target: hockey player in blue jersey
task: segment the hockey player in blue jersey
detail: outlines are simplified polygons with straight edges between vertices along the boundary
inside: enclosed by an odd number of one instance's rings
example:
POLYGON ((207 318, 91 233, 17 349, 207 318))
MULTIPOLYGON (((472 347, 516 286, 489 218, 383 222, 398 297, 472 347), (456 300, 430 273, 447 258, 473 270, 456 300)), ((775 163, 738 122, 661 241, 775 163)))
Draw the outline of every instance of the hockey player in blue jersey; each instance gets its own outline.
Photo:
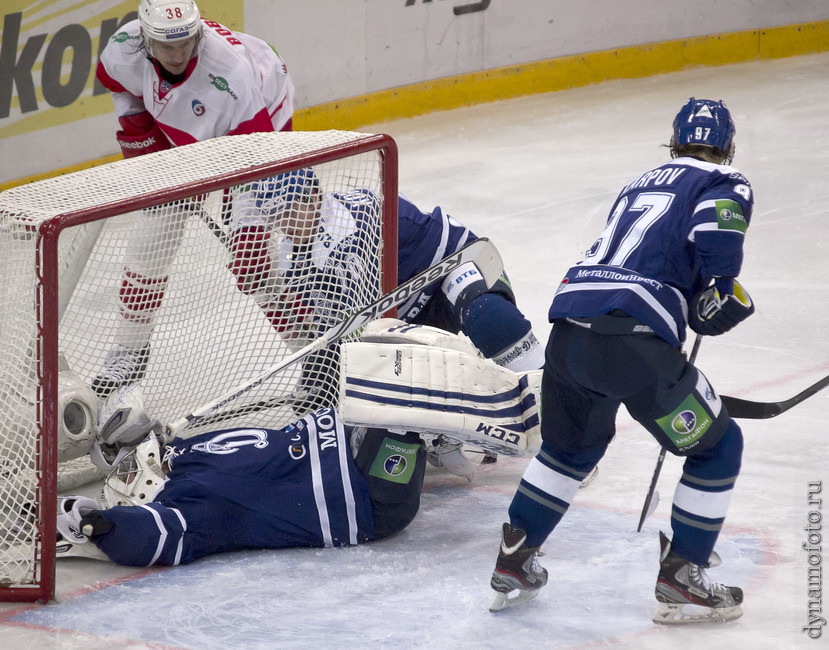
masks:
MULTIPOLYGON (((251 296, 285 342, 296 350, 342 318, 342 314, 359 306, 349 285, 377 282, 366 275, 365 251, 378 251, 381 245, 376 218, 381 199, 368 189, 341 193, 323 192, 314 170, 305 168, 251 184, 233 199, 233 223, 226 227, 232 258, 229 267, 240 291, 251 296), (339 291, 337 278, 348 280, 339 291)), ((514 371, 537 369, 543 365, 543 349, 518 306, 506 275, 492 287, 487 287, 471 262, 429 285, 397 310, 405 322, 430 325, 455 333, 463 331, 486 357, 514 371)), ((402 283, 477 238, 476 234, 437 207, 425 213, 401 194, 398 201, 398 282, 402 283)), ((117 342, 92 387, 101 396, 143 377, 150 351, 149 339, 117 342)), ((157 296, 151 300, 130 302, 131 318, 150 324, 161 298, 157 296)))
POLYGON ((94 500, 83 497, 65 497, 59 502, 59 556, 69 554, 68 546, 76 545, 73 555, 107 559, 126 566, 184 565, 207 555, 243 549, 347 546, 384 538, 405 528, 417 513, 426 464, 424 446, 416 433, 396 434, 381 429, 359 430, 344 426, 336 410, 323 408, 280 430, 261 428, 240 428, 210 432, 163 446, 156 435, 150 435, 107 477, 104 489, 108 501, 120 504, 104 509, 94 500))
MULTIPOLYGON (((175 439, 165 446, 159 433, 164 429, 144 411, 140 385, 124 386, 113 393, 100 409, 96 446, 109 445, 115 453, 100 502, 83 496, 61 497, 58 506, 58 557, 88 557, 134 566, 186 564, 209 554, 255 548, 326 547, 358 544, 387 537, 406 527, 418 511, 427 455, 419 433, 442 434, 511 456, 532 456, 539 446, 538 397, 541 371, 515 373, 482 357, 467 340, 436 328, 408 325, 392 318, 367 324, 362 340, 343 344, 341 368, 342 397, 340 409, 320 409, 283 428, 237 427, 203 433, 187 439, 175 439)), ((98 401, 79 395, 94 413, 98 401)))
MULTIPOLYGON (((269 301, 259 298, 260 306, 282 336, 305 342, 333 323, 325 313, 333 311, 327 303, 348 300, 348 295, 331 296, 333 283, 321 281, 328 276, 350 277, 352 283, 371 282, 362 275, 362 262, 356 258, 358 250, 377 250, 382 246, 375 216, 380 211, 380 198, 371 190, 358 190, 345 193, 322 193, 317 175, 308 167, 262 182, 252 189, 257 212, 269 217, 269 225, 249 225, 234 231, 234 261, 231 266, 241 290, 253 296, 273 273, 280 277, 280 292, 269 301), (292 280, 308 264, 318 269, 319 283, 307 282, 308 273, 301 274, 303 286, 292 286, 292 280), (267 246, 275 231, 286 238, 281 243, 285 250, 276 260, 267 246), (285 299, 286 286, 293 292, 289 300, 285 299)), ((514 371, 537 369, 543 365, 543 350, 531 329, 531 325, 517 307, 515 297, 506 275, 493 286, 488 288, 471 262, 424 288, 398 309, 398 317, 405 322, 429 325, 454 333, 462 331, 485 356, 514 371)), ((471 230, 436 206, 430 213, 421 210, 401 194, 397 204, 398 262, 396 267, 400 284, 478 238, 471 230)))
POLYGON ((542 447, 527 467, 509 509, 509 522, 503 525, 501 546, 490 584, 496 593, 492 612, 535 596, 549 577, 536 561, 538 550, 567 511, 582 479, 597 465, 615 434, 615 417, 620 404, 672 454, 685 457, 684 471, 675 492, 671 517, 672 541, 660 532, 661 552, 656 590, 657 610, 653 621, 663 623, 731 620, 741 615, 742 589, 712 583, 706 575, 741 465, 742 433, 705 377, 681 352, 687 326, 701 335, 722 335, 755 311, 751 300, 736 278, 741 270, 744 240, 753 209, 753 190, 743 175, 729 165, 734 153, 735 125, 724 102, 690 98, 675 117, 670 145, 671 161, 646 172, 623 188, 612 208, 604 230, 585 254, 584 260, 569 269, 556 292, 548 315, 554 325, 547 345, 542 387, 542 447))

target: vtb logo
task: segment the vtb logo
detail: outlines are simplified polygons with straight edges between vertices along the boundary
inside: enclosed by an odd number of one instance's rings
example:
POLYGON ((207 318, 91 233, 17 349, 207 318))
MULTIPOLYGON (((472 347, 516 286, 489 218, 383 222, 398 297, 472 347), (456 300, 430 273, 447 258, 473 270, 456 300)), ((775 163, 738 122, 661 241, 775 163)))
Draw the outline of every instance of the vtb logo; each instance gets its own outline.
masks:
MULTIPOLYGON (((462 15, 476 12, 483 11, 489 7, 491 0, 480 0, 477 2, 472 2, 453 7, 453 11, 454 15, 462 15)), ((406 0, 406 7, 412 6, 416 4, 417 0, 406 0)), ((422 0, 423 4, 432 2, 432 0, 422 0)))

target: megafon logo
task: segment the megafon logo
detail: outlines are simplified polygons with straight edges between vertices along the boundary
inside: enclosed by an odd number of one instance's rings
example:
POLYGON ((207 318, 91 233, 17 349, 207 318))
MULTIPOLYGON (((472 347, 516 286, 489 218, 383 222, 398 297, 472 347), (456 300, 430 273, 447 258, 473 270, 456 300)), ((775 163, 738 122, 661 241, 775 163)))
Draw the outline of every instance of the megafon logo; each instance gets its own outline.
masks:
MULTIPOLYGON (((483 11, 489 7, 491 0, 480 0, 477 2, 473 2, 463 3, 453 7, 453 13, 456 15, 460 15, 483 11)), ((408 7, 416 4, 418 0, 406 0, 405 6, 408 7)), ((433 0, 421 0, 421 3, 431 3, 433 0)))
POLYGON ((675 417, 671 424, 672 428, 678 433, 683 434, 687 434, 694 430, 696 423, 696 415, 691 410, 683 410, 675 417))
MULTIPOLYGON (((21 30, 23 22, 23 11, 4 15, 0 45, 0 119, 9 117, 12 108, 14 91, 16 91, 20 112, 25 114, 41 108, 36 92, 35 70, 40 62, 40 88, 43 100, 49 107, 63 107, 71 104, 81 96, 87 86, 97 58, 93 59, 93 36, 90 29, 80 24, 68 24, 61 27, 53 34, 37 33, 21 41, 21 30)), ((106 18, 100 24, 97 49, 97 56, 112 35, 124 24, 138 16, 134 11, 121 18, 106 18)), ((95 81, 92 95, 106 94, 106 90, 95 81)))

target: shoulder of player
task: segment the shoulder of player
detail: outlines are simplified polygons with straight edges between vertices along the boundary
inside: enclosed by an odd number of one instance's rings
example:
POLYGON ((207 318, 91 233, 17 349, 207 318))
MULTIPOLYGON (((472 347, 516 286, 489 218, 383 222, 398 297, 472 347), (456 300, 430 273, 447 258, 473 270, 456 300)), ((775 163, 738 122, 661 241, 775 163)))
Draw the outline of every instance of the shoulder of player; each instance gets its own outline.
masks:
POLYGON ((729 165, 712 163, 689 157, 683 157, 666 164, 671 165, 682 165, 708 175, 717 180, 724 179, 732 179, 739 182, 748 184, 748 180, 734 167, 729 165))
POLYGON ((133 62, 137 60, 145 60, 145 53, 143 47, 141 47, 141 37, 139 21, 136 19, 124 25, 110 37, 106 45, 101 52, 100 57, 102 61, 110 62, 116 64, 124 62, 133 62))

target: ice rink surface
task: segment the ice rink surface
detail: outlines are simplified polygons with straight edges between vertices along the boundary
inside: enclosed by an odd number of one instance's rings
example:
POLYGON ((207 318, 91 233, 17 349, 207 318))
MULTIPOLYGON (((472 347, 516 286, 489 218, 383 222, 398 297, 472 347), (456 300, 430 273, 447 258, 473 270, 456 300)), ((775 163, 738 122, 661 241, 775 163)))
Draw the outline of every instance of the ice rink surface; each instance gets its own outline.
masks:
MULTIPOLYGON (((807 517, 823 516, 821 555, 823 616, 829 614, 829 389, 778 418, 742 422, 746 443, 743 468, 718 548, 724 565, 709 572, 714 580, 745 588, 744 617, 730 624, 677 627, 652 625, 653 590, 658 564, 658 530, 669 531, 670 502, 682 461, 669 455, 660 482, 661 503, 640 534, 635 528, 659 450, 655 442, 623 413, 615 439, 593 483, 579 493, 569 513, 542 549, 551 581, 536 600, 513 610, 491 615, 489 580, 507 507, 527 460, 503 458, 479 471, 472 481, 430 469, 418 519, 398 537, 357 548, 234 553, 184 567, 135 571, 86 560, 67 560, 58 566, 58 602, 45 606, 0 605, 0 644, 4 648, 195 648, 552 648, 826 648, 829 626, 813 641, 802 629, 809 624, 807 517), (810 505, 807 497, 818 482, 827 499, 810 505)), ((393 134, 400 147, 400 189, 424 209, 439 205, 499 246, 521 305, 541 338, 547 335, 546 311, 559 278, 598 234, 619 188, 666 159, 672 118, 689 96, 726 99, 738 125, 735 164, 750 180, 757 195, 741 278, 757 304, 757 313, 733 332, 703 342, 697 364, 721 393, 757 400, 784 400, 829 373, 829 286, 824 265, 829 251, 829 53, 813 56, 700 69, 639 80, 617 81, 376 125, 363 130, 393 134)))

